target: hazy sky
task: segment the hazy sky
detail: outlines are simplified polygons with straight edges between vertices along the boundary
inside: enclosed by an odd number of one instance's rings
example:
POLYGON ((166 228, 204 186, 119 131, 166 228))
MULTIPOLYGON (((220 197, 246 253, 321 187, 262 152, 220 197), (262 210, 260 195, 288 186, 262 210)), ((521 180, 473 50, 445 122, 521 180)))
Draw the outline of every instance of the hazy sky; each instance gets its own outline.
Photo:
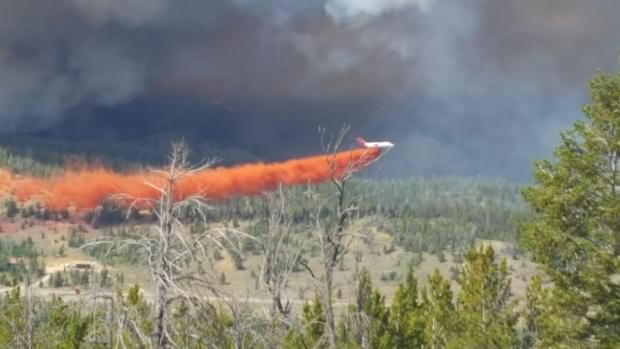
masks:
POLYGON ((614 0, 262 0, 0 0, 0 118, 3 132, 28 132, 71 127, 84 136, 92 123, 106 129, 105 136, 114 138, 115 134, 136 137, 161 125, 169 128, 180 117, 179 125, 225 145, 242 148, 269 159, 319 151, 317 125, 335 127, 345 122, 353 126, 353 135, 394 140, 398 145, 378 170, 384 174, 487 174, 522 178, 530 173, 530 160, 549 155, 559 132, 581 115, 579 105, 587 101, 587 79, 598 69, 615 71, 620 43, 620 1, 614 0))

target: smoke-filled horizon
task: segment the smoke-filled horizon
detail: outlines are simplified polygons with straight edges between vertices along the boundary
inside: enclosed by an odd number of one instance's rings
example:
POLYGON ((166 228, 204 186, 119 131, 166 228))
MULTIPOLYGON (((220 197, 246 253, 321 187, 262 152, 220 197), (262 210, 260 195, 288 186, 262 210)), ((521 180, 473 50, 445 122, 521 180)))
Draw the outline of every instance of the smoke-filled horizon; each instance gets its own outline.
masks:
POLYGON ((0 119, 4 133, 34 133, 111 141, 142 137, 176 127, 229 147, 240 148, 264 158, 281 158, 318 150, 317 125, 335 128, 346 123, 369 140, 389 139, 398 145, 383 161, 380 171, 382 176, 445 174, 528 177, 533 159, 549 156, 559 132, 582 115, 578 106, 587 101, 587 80, 597 69, 616 70, 620 41, 619 2, 614 0, 527 0, 508 2, 488 0, 313 0, 309 1, 203 0, 60 0, 48 3, 35 0, 1 0, 0 5, 0 119))

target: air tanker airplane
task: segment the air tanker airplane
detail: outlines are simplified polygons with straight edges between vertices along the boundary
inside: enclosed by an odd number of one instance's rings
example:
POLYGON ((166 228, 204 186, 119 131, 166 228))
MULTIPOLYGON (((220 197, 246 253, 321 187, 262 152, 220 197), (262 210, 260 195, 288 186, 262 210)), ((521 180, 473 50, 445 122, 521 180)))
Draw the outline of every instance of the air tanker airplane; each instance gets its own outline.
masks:
POLYGON ((388 150, 394 147, 394 144, 390 142, 366 142, 363 138, 359 137, 356 140, 360 147, 365 148, 378 148, 386 150, 388 150))

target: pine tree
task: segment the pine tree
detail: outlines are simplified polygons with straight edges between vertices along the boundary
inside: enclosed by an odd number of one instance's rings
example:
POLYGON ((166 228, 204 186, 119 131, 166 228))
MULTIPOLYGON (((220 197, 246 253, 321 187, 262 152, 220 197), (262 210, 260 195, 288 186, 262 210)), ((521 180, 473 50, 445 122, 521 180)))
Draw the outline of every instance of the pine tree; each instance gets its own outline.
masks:
POLYGON ((143 299, 143 298, 140 292, 140 288, 138 284, 134 284, 128 291, 127 298, 127 303, 130 305, 136 305, 140 303, 143 299))
POLYGON ((22 295, 21 296, 20 288, 14 280, 13 285, 13 289, 7 292, 0 304, 0 347, 4 348, 21 347, 27 347, 23 336, 27 329, 26 315, 26 311, 22 295))
POLYGON ((424 345, 424 325, 421 319, 421 307, 417 300, 418 294, 417 287, 418 287, 412 266, 408 270, 405 283, 398 286, 390 310, 390 325, 391 339, 394 347, 403 348, 409 348, 420 347, 424 345))
POLYGON ((516 342, 516 334, 513 328, 517 318, 513 315, 512 307, 509 303, 510 291, 510 282, 506 260, 502 260, 499 264, 495 262, 495 252, 491 246, 485 247, 481 245, 479 249, 474 247, 465 254, 463 269, 458 282, 461 287, 461 291, 458 296, 457 311, 458 323, 456 339, 448 347, 471 348, 507 348, 513 346, 516 342))
POLYGON ((55 288, 59 288, 64 286, 65 285, 65 281, 60 271, 58 271, 56 272, 50 276, 50 278, 52 281, 52 286, 55 288))
POLYGON ((175 308, 173 312, 174 324, 178 346, 184 348, 191 347, 193 325, 189 307, 183 298, 175 308))
MULTIPOLYGON (((525 297, 525 306, 522 312, 523 326, 521 337, 521 348, 550 348, 556 346, 560 346, 564 338, 571 337, 569 333, 562 332, 562 329, 566 329, 566 326, 557 326, 557 321, 553 320, 558 314, 551 301, 551 294, 548 288, 543 287, 540 275, 535 275, 528 285, 525 297)), ((575 343, 575 347, 580 347, 579 343, 575 343)))
POLYGON ((100 274, 100 281, 99 285, 101 288, 105 288, 110 286, 110 282, 109 273, 107 269, 103 269, 100 274))
POLYGON ((143 295, 140 291, 140 287, 138 284, 134 284, 128 291, 126 298, 126 302, 128 310, 127 314, 130 320, 136 323, 138 327, 129 329, 131 334, 133 335, 132 340, 138 343, 142 343, 143 339, 141 336, 136 335, 137 330, 143 334, 149 333, 153 333, 154 327, 154 322, 152 319, 152 308, 151 304, 147 303, 143 295))
POLYGON ((429 349, 445 348, 449 342, 451 336, 454 329, 454 322, 455 310, 453 302, 453 293, 448 280, 444 279, 436 268, 433 274, 428 277, 429 284, 428 289, 424 289, 422 293, 422 301, 424 332, 424 341, 429 349))
POLYGON ((284 347, 292 349, 301 348, 321 348, 325 347, 323 340, 323 337, 325 333, 325 317, 320 297, 318 294, 312 303, 305 303, 302 311, 301 328, 292 328, 289 332, 285 340, 284 347))
POLYGON ((36 341, 38 347, 71 348, 80 348, 88 332, 89 324, 92 319, 87 316, 83 318, 78 310, 75 306, 64 303, 61 298, 54 297, 51 301, 46 310, 47 319, 42 328, 38 331, 36 341))
POLYGON ((590 81, 591 103, 582 108, 587 119, 575 123, 573 128, 561 135, 561 143, 554 151, 556 162, 544 160, 535 163, 534 178, 535 184, 523 191, 525 200, 538 215, 521 226, 525 246, 532 254, 536 262, 542 264, 554 287, 548 305, 554 312, 549 320, 554 330, 547 333, 541 333, 542 339, 556 338, 556 345, 581 346, 620 347, 620 219, 620 205, 618 169, 618 159, 620 155, 620 72, 610 75, 599 72, 590 81))
POLYGON ((357 334, 356 342, 360 347, 367 348, 391 348, 388 329, 389 311, 385 304, 385 297, 378 292, 373 286, 370 274, 366 269, 363 269, 358 276, 358 284, 356 302, 354 312, 357 334))
POLYGON ((7 218, 12 218, 16 216, 19 211, 19 209, 16 202, 13 198, 9 198, 4 202, 5 210, 7 218))

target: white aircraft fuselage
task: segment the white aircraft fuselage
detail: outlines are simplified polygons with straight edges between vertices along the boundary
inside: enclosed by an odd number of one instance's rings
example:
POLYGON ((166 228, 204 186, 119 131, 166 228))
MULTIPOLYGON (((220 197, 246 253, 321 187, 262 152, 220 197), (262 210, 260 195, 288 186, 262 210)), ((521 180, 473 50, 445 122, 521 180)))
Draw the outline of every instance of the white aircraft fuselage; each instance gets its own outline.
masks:
POLYGON ((375 148, 386 149, 390 149, 394 147, 394 143, 384 141, 380 142, 367 142, 362 138, 361 137, 356 139, 360 147, 365 148, 375 148))

